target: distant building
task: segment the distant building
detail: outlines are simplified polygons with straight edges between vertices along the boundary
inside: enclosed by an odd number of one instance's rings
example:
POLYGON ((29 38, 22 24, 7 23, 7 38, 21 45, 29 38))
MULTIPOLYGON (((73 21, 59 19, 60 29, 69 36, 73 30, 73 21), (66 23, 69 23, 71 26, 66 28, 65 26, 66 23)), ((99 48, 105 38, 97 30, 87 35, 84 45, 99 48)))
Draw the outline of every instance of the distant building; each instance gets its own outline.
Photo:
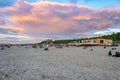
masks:
POLYGON ((81 44, 84 45, 96 45, 103 46, 112 45, 112 40, 106 39, 102 39, 98 38, 96 39, 86 39, 81 41, 81 44))

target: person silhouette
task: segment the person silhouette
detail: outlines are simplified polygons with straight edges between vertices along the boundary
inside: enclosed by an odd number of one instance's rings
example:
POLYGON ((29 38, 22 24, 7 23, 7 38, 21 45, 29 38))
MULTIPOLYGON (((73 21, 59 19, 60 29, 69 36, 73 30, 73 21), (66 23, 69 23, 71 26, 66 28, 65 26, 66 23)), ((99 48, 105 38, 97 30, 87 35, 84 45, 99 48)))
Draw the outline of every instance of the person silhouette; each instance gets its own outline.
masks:
POLYGON ((108 56, 112 56, 112 54, 111 49, 108 53, 108 56))

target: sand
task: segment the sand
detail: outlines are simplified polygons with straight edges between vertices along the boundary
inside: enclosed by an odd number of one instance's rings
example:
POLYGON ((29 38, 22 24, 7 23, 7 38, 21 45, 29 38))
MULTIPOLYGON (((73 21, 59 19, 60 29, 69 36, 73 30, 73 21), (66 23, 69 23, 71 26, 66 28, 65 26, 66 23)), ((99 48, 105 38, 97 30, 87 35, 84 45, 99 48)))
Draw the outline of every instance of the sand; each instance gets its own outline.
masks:
MULTIPOLYGON (((48 51, 43 51, 45 50, 38 48, 39 49, 27 48, 22 47, 22 48, 13 47, 11 48, 7 48, 4 50, 0 50, 0 80, 120 80, 120 58, 112 57, 108 56, 108 53, 111 48, 112 47, 108 47, 105 49, 102 47, 92 47, 93 51, 91 51, 91 48, 84 49, 81 47, 73 47, 60 49, 52 47, 48 49, 50 50, 48 51)), ((120 47, 117 47, 117 50, 120 51, 120 47)))

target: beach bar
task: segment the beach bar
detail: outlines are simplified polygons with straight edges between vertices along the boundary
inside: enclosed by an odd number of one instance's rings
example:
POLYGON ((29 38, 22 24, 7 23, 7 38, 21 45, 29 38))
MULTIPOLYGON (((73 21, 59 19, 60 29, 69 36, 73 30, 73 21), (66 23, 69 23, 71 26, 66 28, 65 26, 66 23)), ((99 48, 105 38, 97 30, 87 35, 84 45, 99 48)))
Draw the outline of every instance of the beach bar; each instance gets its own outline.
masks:
POLYGON ((96 39, 86 39, 81 41, 82 44, 85 45, 94 45, 103 46, 112 45, 112 40, 108 39, 104 39, 98 38, 96 39))

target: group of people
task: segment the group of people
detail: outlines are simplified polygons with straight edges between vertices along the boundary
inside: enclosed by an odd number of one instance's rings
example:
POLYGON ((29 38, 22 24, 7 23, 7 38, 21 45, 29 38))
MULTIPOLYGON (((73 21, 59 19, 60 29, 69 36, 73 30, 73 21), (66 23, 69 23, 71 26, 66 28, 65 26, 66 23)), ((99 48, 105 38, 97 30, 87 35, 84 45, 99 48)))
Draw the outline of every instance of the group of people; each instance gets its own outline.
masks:
MULTIPOLYGON (((42 48, 44 48, 45 51, 48 51, 49 47, 48 43, 47 45, 43 46, 39 45, 41 46, 33 45, 15 45, 19 48, 21 47, 30 48, 39 48, 37 47, 42 48)), ((2 45, 0 45, 0 50, 4 50, 6 48, 10 48, 10 46, 2 45)))
POLYGON ((45 51, 48 51, 49 45, 48 44, 43 47, 43 46, 32 45, 32 48, 39 48, 37 47, 41 48, 44 48, 45 51))
POLYGON ((108 56, 116 57, 120 57, 120 52, 119 51, 115 51, 115 52, 114 56, 112 52, 113 49, 108 52, 108 56))

